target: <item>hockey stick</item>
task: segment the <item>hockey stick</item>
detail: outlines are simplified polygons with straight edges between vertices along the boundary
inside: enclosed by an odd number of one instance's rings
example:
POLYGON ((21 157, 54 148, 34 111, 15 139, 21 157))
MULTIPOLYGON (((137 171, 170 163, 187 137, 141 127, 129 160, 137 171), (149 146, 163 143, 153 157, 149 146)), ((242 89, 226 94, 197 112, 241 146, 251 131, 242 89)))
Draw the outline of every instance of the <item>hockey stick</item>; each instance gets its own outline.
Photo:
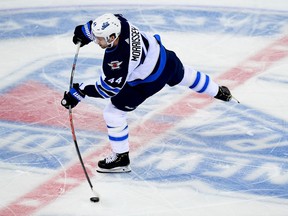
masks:
MULTIPOLYGON (((80 152, 77 141, 74 127, 73 120, 72 109, 70 104, 69 109, 69 114, 70 124, 72 135, 72 136, 75 146, 78 156, 87 180, 92 191, 95 196, 90 198, 90 201, 95 202, 99 202, 99 197, 95 192, 93 189, 93 186, 90 179, 86 169, 80 152)), ((76 65, 77 60, 81 43, 78 43, 77 46, 76 52, 75 54, 71 72, 69 89, 70 91, 73 87, 73 81, 76 65)))

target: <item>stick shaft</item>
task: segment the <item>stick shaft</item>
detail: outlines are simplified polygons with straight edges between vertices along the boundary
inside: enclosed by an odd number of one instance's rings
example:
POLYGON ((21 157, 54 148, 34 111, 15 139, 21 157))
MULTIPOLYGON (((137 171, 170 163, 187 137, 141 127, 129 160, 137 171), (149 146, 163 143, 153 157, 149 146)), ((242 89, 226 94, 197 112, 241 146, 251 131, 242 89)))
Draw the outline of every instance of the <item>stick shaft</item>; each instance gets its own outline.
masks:
POLYGON ((70 81, 69 89, 70 91, 72 87, 73 89, 73 82, 75 70, 77 61, 80 48, 80 44, 82 43, 78 43, 77 46, 76 52, 74 58, 71 72, 70 81))
MULTIPOLYGON (((70 124, 72 135, 72 136, 75 146, 78 157, 81 164, 87 180, 92 191, 94 192, 93 190, 93 186, 90 179, 86 169, 80 152, 77 141, 74 127, 73 120, 72 109, 70 105, 69 108, 69 116, 70 124)), ((78 57, 80 47, 80 43, 78 43, 77 46, 76 52, 74 58, 71 72, 69 89, 70 91, 72 87, 73 89, 73 82, 76 65, 78 57)))

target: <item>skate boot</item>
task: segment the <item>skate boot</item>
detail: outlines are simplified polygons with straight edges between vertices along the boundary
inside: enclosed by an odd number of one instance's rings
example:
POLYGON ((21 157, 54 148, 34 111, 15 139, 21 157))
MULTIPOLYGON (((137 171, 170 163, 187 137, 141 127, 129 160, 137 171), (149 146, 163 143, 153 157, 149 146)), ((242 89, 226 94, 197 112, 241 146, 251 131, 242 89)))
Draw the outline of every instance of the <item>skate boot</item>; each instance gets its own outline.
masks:
POLYGON ((98 167, 97 172, 102 173, 124 173, 132 171, 129 165, 130 163, 129 156, 129 152, 121 153, 122 154, 112 152, 112 154, 104 159, 99 161, 98 163, 98 167))
POLYGON ((232 96, 229 89, 227 87, 223 86, 219 86, 219 89, 217 95, 216 94, 215 98, 223 101, 230 101, 232 98, 232 96))

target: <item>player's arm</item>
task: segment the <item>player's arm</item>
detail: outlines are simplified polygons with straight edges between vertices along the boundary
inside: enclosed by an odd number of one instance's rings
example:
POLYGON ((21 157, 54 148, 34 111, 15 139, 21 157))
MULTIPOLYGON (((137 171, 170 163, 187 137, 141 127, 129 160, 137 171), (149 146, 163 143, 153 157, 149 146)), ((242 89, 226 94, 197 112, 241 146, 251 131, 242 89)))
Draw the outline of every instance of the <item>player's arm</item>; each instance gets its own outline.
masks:
POLYGON ((119 70, 116 72, 111 72, 107 74, 107 77, 103 74, 96 83, 95 85, 88 85, 84 88, 83 92, 88 96, 91 97, 110 98, 118 94, 124 85, 126 81, 127 73, 123 70, 119 70))

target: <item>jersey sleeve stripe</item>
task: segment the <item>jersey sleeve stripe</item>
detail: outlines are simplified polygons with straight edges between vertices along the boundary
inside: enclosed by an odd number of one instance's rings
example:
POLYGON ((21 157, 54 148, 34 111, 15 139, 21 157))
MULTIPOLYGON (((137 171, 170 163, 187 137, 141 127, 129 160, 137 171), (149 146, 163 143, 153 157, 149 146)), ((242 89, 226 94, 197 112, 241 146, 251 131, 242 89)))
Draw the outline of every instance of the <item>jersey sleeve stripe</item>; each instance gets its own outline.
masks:
POLYGON ((106 92, 101 89, 99 85, 98 86, 96 82, 95 88, 96 86, 96 89, 100 95, 104 98, 109 98, 112 96, 109 96, 106 92))
POLYGON ((115 94, 119 93, 120 89, 116 88, 113 88, 106 83, 102 78, 103 77, 100 78, 101 86, 102 86, 104 90, 106 90, 115 94))

